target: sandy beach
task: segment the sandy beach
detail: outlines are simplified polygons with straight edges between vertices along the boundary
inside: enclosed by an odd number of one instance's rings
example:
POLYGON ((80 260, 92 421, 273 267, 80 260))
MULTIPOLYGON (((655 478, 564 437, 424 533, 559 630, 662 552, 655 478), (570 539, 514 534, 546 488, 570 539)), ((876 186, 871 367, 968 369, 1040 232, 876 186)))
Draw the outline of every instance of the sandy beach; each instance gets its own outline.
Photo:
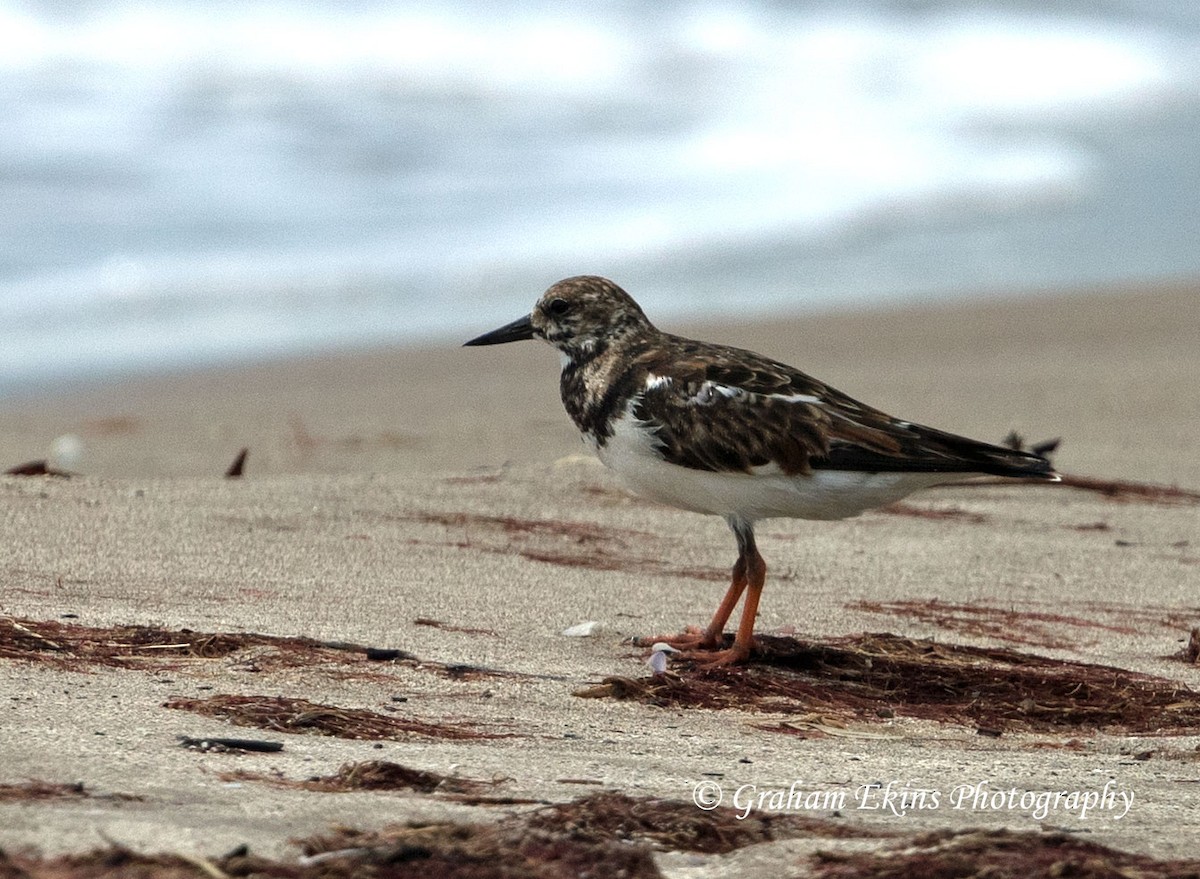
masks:
MULTIPOLYGON (((502 828, 484 859, 498 870, 521 840, 548 834, 643 859, 624 875, 719 877, 870 875, 876 852, 935 854, 973 845, 972 861, 1055 849, 1045 864, 1097 857, 1159 876, 1200 849, 1200 667, 1185 654, 1200 615, 1200 285, 1183 283, 1153 289, 1091 291, 803 317, 761 324, 662 327, 770 354, 894 415, 994 442, 1014 430, 1031 442, 1062 437, 1054 462, 1062 472, 1123 486, 947 486, 844 523, 762 522, 758 543, 770 569, 757 626, 774 651, 746 668, 711 673, 681 666, 657 682, 629 638, 705 622, 724 590, 735 547, 724 523, 633 498, 583 449, 557 397, 558 355, 543 344, 364 352, 130 382, 0 406, 0 466, 44 458, 56 437, 77 436, 83 450, 70 478, 0 476, 0 695, 0 850, 28 861, 119 846, 140 854, 176 853, 209 875, 237 875, 248 853, 317 872, 338 859, 300 860, 302 852, 412 845, 412 825, 502 828), (715 850, 629 828, 583 834, 602 792, 610 809, 725 824, 761 832, 715 850), (340 767, 380 761, 447 778, 368 791, 334 779, 340 767), (184 748, 179 737, 282 742, 277 752, 184 748), (583 811, 551 829, 534 822, 565 803, 583 811), (303 845, 339 826, 374 836, 303 845), (221 476, 241 448, 250 449, 243 479, 221 476), (785 806, 772 794, 797 788, 819 797, 785 806), (694 805, 696 791, 721 797, 716 811, 694 805), (561 634, 591 621, 589 636, 561 634)), ((445 854, 427 835, 422 860, 445 854)))

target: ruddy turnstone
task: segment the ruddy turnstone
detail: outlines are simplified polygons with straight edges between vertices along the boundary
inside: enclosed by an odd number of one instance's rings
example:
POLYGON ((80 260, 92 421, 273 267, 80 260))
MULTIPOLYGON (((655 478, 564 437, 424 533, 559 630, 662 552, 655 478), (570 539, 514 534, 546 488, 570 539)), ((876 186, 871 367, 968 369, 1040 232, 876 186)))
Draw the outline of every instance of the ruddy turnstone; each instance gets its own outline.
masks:
POLYGON ((971 476, 987 475, 1058 482, 1058 476, 1044 457, 973 440, 888 416, 793 368, 750 351, 697 341, 659 331, 627 293, 604 277, 583 276, 564 279, 549 288, 528 315, 464 344, 478 347, 541 337, 559 350, 563 359, 560 386, 563 404, 589 447, 636 492, 670 506, 725 517, 739 548, 729 588, 707 628, 653 639, 687 651, 691 658, 727 663, 745 660, 753 648, 753 628, 767 569, 753 535, 756 521, 774 516, 836 521, 898 500, 917 490, 971 476), (744 593, 746 602, 732 647, 722 650, 725 624, 744 593))

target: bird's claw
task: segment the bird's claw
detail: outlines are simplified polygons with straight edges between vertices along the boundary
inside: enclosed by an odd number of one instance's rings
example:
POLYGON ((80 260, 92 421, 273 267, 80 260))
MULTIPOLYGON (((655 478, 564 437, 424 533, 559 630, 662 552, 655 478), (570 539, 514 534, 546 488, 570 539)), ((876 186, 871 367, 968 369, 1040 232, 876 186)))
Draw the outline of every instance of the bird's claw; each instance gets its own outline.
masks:
POLYGON ((730 648, 686 651, 680 652, 680 658, 705 665, 709 667, 721 667, 738 664, 747 660, 751 653, 751 648, 734 646, 730 648))
POLYGON ((699 627, 688 626, 683 633, 675 635, 664 635, 636 639, 634 643, 638 646, 653 648, 666 647, 677 654, 677 658, 714 667, 732 665, 746 661, 751 654, 754 645, 739 645, 735 643, 727 648, 720 646, 724 638, 711 636, 706 630, 699 627))
POLYGON ((695 626, 688 626, 683 633, 672 635, 661 635, 649 637, 637 638, 634 642, 636 646, 652 648, 658 645, 665 645, 673 650, 683 652, 695 651, 714 650, 719 646, 716 638, 710 638, 705 630, 695 626))

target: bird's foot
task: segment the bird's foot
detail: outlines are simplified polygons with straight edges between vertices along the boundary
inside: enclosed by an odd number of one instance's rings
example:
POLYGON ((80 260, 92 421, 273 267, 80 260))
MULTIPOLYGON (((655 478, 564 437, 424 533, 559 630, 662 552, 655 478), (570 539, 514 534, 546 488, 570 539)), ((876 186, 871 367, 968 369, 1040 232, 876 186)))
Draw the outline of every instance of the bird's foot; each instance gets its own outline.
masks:
POLYGON ((676 652, 676 658, 716 667, 742 663, 749 658, 753 650, 753 643, 740 645, 735 642, 730 647, 723 647, 724 637, 711 635, 708 630, 693 626, 688 626, 683 633, 676 635, 664 635, 635 639, 636 646, 649 647, 664 645, 676 652))
POLYGON ((703 664, 709 667, 721 667, 743 663, 749 658, 752 652, 752 645, 735 645, 724 649, 712 649, 690 650, 684 651, 679 654, 679 658, 703 664))
POLYGON ((651 648, 661 643, 676 651, 685 652, 716 650, 720 639, 709 636, 706 630, 695 626, 685 627, 685 632, 674 635, 662 635, 638 638, 633 641, 636 646, 651 648))

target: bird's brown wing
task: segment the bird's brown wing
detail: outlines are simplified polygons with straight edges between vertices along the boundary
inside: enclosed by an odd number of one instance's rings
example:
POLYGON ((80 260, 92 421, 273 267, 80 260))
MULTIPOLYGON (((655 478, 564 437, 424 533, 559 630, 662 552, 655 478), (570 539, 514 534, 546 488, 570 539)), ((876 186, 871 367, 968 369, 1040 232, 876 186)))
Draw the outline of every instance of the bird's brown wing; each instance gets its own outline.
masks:
POLYGON ((647 363, 646 381, 632 413, 655 431, 663 458, 672 463, 699 470, 743 472, 772 463, 789 475, 811 473, 815 469, 897 472, 987 473, 1010 476, 1053 476, 1047 459, 892 418, 789 366, 746 351, 681 339, 670 362, 647 363))

